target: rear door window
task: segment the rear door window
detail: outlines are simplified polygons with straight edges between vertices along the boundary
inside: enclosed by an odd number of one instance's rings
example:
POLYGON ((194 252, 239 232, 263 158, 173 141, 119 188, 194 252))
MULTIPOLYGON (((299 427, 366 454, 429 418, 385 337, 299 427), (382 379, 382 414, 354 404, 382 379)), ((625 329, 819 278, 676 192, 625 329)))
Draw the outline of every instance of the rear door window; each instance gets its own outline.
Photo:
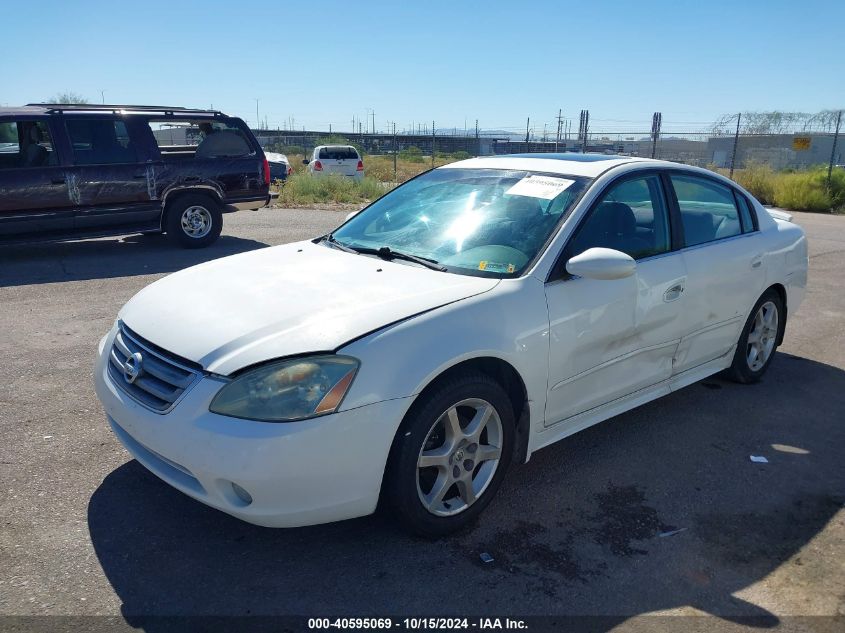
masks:
POLYGON ((743 232, 738 209, 732 189, 705 178, 672 173, 670 177, 679 204, 684 234, 685 246, 692 246, 739 235, 743 232))
POLYGON ((744 233, 748 233, 756 230, 755 222, 756 218, 753 214, 750 204, 746 198, 742 194, 735 192, 736 201, 739 209, 743 232, 744 233))
POLYGON ((78 119, 74 118, 66 120, 66 127, 72 147, 75 165, 97 165, 134 163, 138 161, 136 147, 130 136, 124 121, 120 119, 78 119))

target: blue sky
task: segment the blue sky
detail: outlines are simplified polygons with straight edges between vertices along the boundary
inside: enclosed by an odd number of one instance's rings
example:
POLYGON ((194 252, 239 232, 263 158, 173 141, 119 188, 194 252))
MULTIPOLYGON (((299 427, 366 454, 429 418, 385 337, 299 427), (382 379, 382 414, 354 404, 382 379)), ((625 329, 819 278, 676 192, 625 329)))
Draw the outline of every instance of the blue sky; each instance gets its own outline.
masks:
POLYGON ((759 110, 809 111, 845 107, 845 51, 842 44, 845 4, 842 0, 767 1, 581 2, 343 1, 159 2, 17 2, 5 5, 0 70, 4 79, 0 104, 13 105, 45 99, 68 89, 99 103, 103 89, 107 103, 143 103, 214 107, 255 122, 256 97, 261 118, 272 125, 349 130, 354 116, 363 121, 373 109, 377 130, 396 120, 398 130, 435 119, 438 128, 473 126, 476 118, 485 129, 524 129, 526 116, 539 134, 545 122, 552 128, 559 107, 576 121, 581 108, 589 108, 593 130, 648 130, 653 111, 663 111, 664 130, 699 130, 722 113, 759 110))

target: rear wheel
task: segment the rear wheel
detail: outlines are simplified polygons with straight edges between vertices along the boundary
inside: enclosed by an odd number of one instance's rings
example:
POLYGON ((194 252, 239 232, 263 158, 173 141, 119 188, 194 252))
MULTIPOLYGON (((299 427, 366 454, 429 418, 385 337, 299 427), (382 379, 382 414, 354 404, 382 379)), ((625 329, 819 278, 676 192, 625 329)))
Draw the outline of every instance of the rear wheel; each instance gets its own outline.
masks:
POLYGON ((406 528, 425 537, 438 537, 459 529, 476 519, 494 496, 511 461, 514 438, 514 421, 510 400, 500 385, 484 374, 472 372, 449 380, 421 397, 403 423, 395 440, 385 478, 385 490, 388 502, 406 528))
POLYGON ((784 307, 780 296, 775 290, 768 290, 755 305, 740 336, 732 364, 727 373, 730 378, 741 383, 752 383, 758 381, 765 372, 773 359, 783 325, 784 307))
POLYGON ((167 234, 180 245, 187 248, 203 248, 216 241, 222 230, 222 213, 218 204, 212 198, 199 194, 188 194, 180 197, 167 207, 166 224, 167 234))

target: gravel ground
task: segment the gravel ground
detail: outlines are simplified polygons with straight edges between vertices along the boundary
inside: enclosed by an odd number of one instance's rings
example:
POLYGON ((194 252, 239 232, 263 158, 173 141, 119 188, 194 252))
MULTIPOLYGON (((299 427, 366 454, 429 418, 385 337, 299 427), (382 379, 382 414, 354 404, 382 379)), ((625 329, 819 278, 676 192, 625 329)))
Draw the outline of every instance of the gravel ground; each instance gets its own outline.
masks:
MULTIPOLYGON (((92 388, 91 372, 97 340, 108 330, 120 306, 142 287, 170 272, 213 258, 314 236, 342 222, 345 212, 273 209, 227 215, 223 238, 204 251, 175 250, 163 236, 135 236, 51 245, 3 248, 0 264, 0 615, 113 615, 112 624, 162 631, 165 627, 141 618, 148 615, 505 614, 603 615, 602 630, 623 622, 634 629, 642 613, 713 614, 721 621, 769 626, 799 621, 794 616, 845 615, 845 298, 845 217, 794 214, 810 236, 811 276, 807 302, 790 319, 784 345, 762 383, 745 387, 713 378, 620 416, 537 453, 528 465, 516 467, 476 528, 435 544, 405 536, 383 514, 325 526, 286 530, 260 529, 211 510, 163 484, 130 459, 108 429, 92 388), (767 456, 769 464, 751 463, 751 454, 767 456), (484 551, 495 559, 486 565, 478 557, 484 551)), ((0 628, 48 626, 59 619, 31 622, 0 617, 0 628)), ((811 627, 844 622, 825 618, 805 621, 811 627)))

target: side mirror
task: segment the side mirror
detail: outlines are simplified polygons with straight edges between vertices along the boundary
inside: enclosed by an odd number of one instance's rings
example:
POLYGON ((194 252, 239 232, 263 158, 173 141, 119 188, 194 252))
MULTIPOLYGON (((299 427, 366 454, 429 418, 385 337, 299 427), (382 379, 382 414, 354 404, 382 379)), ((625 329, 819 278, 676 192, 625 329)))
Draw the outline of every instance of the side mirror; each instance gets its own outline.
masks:
POLYGON ((625 253, 613 249, 594 247, 568 260, 566 264, 566 271, 572 275, 585 278, 601 280, 608 280, 621 279, 633 275, 636 270, 636 261, 625 253))
POLYGON ((303 165, 307 165, 309 164, 309 160, 307 159, 303 159, 302 162, 303 165))

